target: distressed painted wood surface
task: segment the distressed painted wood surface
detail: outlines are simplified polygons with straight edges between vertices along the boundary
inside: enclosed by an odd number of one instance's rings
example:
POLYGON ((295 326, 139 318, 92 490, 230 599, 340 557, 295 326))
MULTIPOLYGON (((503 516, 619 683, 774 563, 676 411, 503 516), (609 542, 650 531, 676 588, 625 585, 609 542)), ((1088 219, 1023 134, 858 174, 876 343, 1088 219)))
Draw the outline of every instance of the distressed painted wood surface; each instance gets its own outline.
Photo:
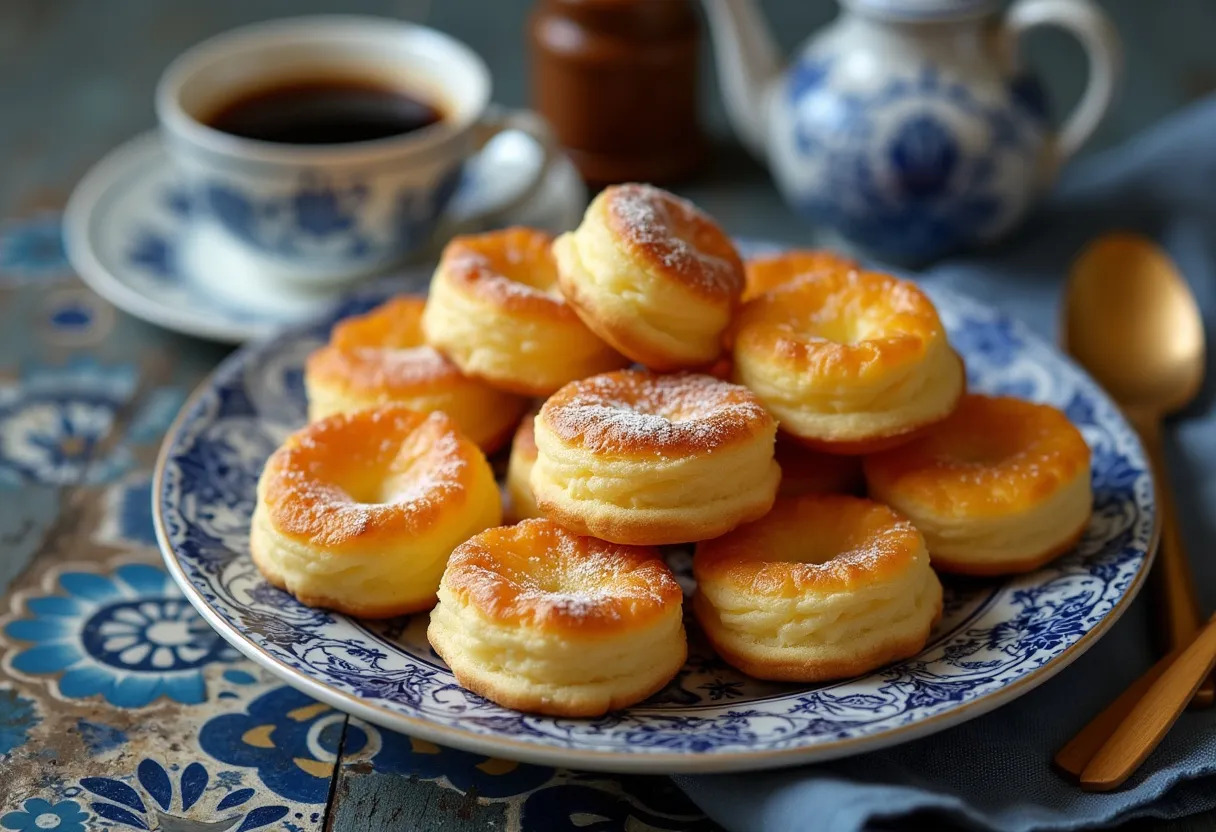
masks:
MULTIPOLYGON (((185 395, 223 355, 223 349, 155 329, 116 311, 79 284, 63 258, 58 211, 75 180, 108 148, 152 124, 151 91, 158 72, 175 53, 203 37, 250 20, 336 8, 325 0, 219 0, 189 5, 137 0, 4 0, 0 9, 0 219, 0 291, 0 829, 156 829, 185 832, 272 829, 305 832, 316 830, 715 829, 666 779, 594 775, 482 758, 385 732, 308 699, 236 655, 184 603, 163 572, 151 533, 149 475, 159 439, 185 395)), ((1128 45, 1130 83, 1102 138, 1112 142, 1214 85, 1216 66, 1206 34, 1216 20, 1209 0, 1176 0, 1167 5, 1113 0, 1105 4, 1135 40, 1128 45)), ((521 20, 531 0, 349 0, 341 9, 426 19, 473 44, 495 69, 497 97, 509 105, 526 102, 521 20)), ((782 206, 763 171, 730 145, 686 192, 740 233, 798 240, 803 228, 782 206)), ((765 0, 786 46, 830 16, 830 0, 800 3, 765 0)), ((1047 40, 1040 54, 1061 97, 1080 89, 1079 57, 1047 40)), ((1130 828, 1216 829, 1215 814, 1165 826, 1145 821, 1130 828)), ((712 130, 722 122, 714 88, 706 87, 704 112, 712 130)))

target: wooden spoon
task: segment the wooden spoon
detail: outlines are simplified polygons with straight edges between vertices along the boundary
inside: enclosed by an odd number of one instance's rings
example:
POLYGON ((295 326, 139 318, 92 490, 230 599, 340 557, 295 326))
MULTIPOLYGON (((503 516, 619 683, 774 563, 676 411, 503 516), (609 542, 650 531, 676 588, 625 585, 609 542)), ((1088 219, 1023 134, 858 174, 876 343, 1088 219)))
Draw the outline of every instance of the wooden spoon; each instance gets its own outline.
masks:
POLYGON ((1157 746, 1185 708, 1202 681, 1210 676, 1216 657, 1216 616, 1213 617, 1192 642, 1168 666, 1134 705, 1114 732, 1088 763, 1080 775, 1082 789, 1104 791, 1119 787, 1157 746))

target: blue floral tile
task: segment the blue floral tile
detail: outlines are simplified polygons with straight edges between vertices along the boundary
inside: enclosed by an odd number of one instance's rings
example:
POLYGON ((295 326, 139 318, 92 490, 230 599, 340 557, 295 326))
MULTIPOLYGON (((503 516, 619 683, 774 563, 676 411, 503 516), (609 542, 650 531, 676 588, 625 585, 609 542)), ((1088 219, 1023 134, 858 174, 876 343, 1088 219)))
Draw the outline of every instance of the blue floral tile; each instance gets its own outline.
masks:
POLYGON ((93 535, 94 541, 107 546, 122 547, 140 546, 145 547, 156 547, 156 540, 152 514, 151 489, 151 474, 141 472, 130 475, 108 487, 103 499, 104 513, 93 535))
POLYGON ((29 482, 68 486, 80 482, 103 482, 116 476, 130 464, 127 452, 122 446, 104 458, 94 459, 96 447, 110 433, 117 412, 134 392, 138 379, 136 366, 128 364, 106 366, 86 355, 59 366, 32 366, 24 368, 18 384, 0 386, 0 484, 21 485, 29 482))
POLYGON ((291 812, 290 807, 258 796, 252 788, 234 788, 229 784, 212 781, 212 774, 205 765, 196 761, 183 766, 171 765, 167 767, 155 759, 145 758, 138 764, 133 784, 127 781, 132 778, 87 777, 80 780, 80 786, 90 797, 89 809, 114 827, 142 830, 160 829, 168 832, 247 832, 268 826, 282 820, 291 812))
POLYGON ((83 347, 100 343, 112 332, 115 320, 114 310, 88 289, 74 285, 47 293, 44 298, 37 319, 27 323, 34 335, 52 345, 74 347, 83 347))
POLYGON ((49 322, 55 327, 74 332, 91 328, 95 319, 95 310, 91 305, 75 301, 64 301, 48 311, 49 322))
POLYGON ((30 732, 40 720, 35 702, 18 694, 14 689, 2 689, 0 693, 0 761, 11 751, 23 745, 28 741, 30 732))
MULTIPOLYGON (((199 746, 209 755, 226 764, 255 769, 261 783, 277 795, 295 802, 315 804, 324 803, 328 795, 333 770, 343 738, 345 715, 285 685, 272 690, 251 701, 243 713, 222 714, 211 718, 203 726, 199 735, 199 746)), ((369 739, 367 730, 354 724, 346 732, 346 754, 358 753, 366 747, 369 739)))
POLYGON ((144 564, 128 564, 117 567, 112 574, 67 571, 59 576, 62 593, 29 598, 24 606, 33 616, 9 621, 3 632, 11 640, 28 644, 6 655, 5 666, 31 677, 49 677, 58 694, 68 700, 100 696, 112 705, 125 708, 143 707, 162 697, 184 704, 198 704, 207 698, 203 672, 207 665, 235 660, 236 654, 196 613, 162 569, 144 564))
POLYGON ((77 732, 86 748, 91 755, 99 755, 120 747, 128 743, 129 737, 126 732, 115 727, 103 723, 90 721, 82 718, 77 720, 75 727, 77 732))
POLYGON ((78 803, 72 800, 66 800, 53 804, 43 798, 31 798, 25 801, 21 809, 9 812, 0 817, 0 827, 17 832, 85 832, 86 828, 84 823, 89 817, 87 812, 83 811, 78 803))
POLYGON ((0 225, 0 283, 11 281, 21 282, 68 277, 71 272, 64 245, 60 215, 56 213, 44 213, 29 218, 9 221, 0 225))

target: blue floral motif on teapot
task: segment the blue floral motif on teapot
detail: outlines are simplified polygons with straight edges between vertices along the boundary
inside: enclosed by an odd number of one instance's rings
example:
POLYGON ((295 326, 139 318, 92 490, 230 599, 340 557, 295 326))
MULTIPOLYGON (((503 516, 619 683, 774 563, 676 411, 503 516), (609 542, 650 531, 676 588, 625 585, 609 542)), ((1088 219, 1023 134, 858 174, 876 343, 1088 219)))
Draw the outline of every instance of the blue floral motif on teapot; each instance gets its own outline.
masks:
POLYGON ((1029 76, 1015 76, 998 100, 928 65, 863 88, 854 77, 836 80, 834 57, 802 56, 787 73, 783 99, 772 102, 786 116, 777 120, 785 127, 772 136, 774 158, 787 175, 780 178, 792 203, 810 218, 879 257, 904 262, 924 262, 962 247, 997 237, 1015 223, 1034 194, 1037 164, 1046 133, 1046 108, 1040 86, 1029 76))

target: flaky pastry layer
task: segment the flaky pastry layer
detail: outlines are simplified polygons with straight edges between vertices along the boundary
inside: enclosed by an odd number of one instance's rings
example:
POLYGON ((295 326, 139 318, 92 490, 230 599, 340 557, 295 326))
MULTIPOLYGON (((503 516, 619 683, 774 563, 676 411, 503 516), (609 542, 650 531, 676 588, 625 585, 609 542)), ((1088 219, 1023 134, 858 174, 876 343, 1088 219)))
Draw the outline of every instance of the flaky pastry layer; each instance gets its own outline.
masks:
POLYGON ((423 320, 427 341, 454 361, 463 372, 514 393, 537 396, 547 395, 572 380, 624 366, 629 362, 586 327, 557 290, 555 267, 549 251, 549 238, 541 232, 512 229, 471 237, 456 238, 448 245, 432 280, 423 320))
POLYGON ((875 441, 900 437, 941 419, 950 413, 966 385, 962 362, 950 346, 932 303, 913 284, 884 275, 861 272, 837 272, 806 275, 746 303, 736 324, 733 354, 735 379, 753 390, 790 434, 822 450, 869 451, 875 441))
POLYGON ((507 518, 511 523, 525 519, 543 517, 533 494, 530 480, 537 453, 534 435, 535 412, 526 415, 517 429, 512 444, 505 483, 505 488, 508 498, 507 518))
POLYGON ((743 298, 746 302, 766 292, 777 289, 805 276, 831 272, 857 270, 860 266, 856 260, 827 249, 793 250, 776 255, 753 258, 745 262, 746 287, 743 298))
POLYGON ((465 434, 489 453, 505 444, 527 401, 462 374, 452 362, 424 342, 421 321, 425 301, 421 298, 405 296, 392 299, 366 314, 349 318, 335 326, 330 343, 308 356, 304 379, 311 422, 333 415, 372 408, 389 403, 398 403, 420 412, 442 411, 450 415, 465 434))
POLYGON ((528 712, 575 717, 595 716, 639 702, 664 687, 684 665, 687 649, 679 607, 641 631, 593 639, 573 639, 546 633, 541 634, 491 622, 470 609, 453 602, 442 586, 428 629, 428 639, 463 686, 503 706, 528 712))
POLYGON ((699 367, 713 361, 721 353, 723 336, 743 289, 743 266, 728 237, 706 216, 684 201, 647 186, 627 185, 605 189, 589 206, 578 229, 560 236, 553 246, 561 290, 588 326, 626 356, 656 370, 670 370, 699 367))
POLYGON ((718 539, 699 544, 693 565, 698 584, 693 609, 712 643, 728 662, 759 678, 794 681, 817 681, 859 674, 921 650, 941 609, 942 590, 918 531, 885 506, 864 499, 832 495, 809 495, 779 501, 771 514, 718 539))
POLYGON ((260 479, 250 541, 254 561, 269 580, 306 603, 364 617, 385 617, 430 608, 448 556, 458 543, 501 520, 501 505, 493 474, 481 451, 457 431, 449 417, 438 413, 424 415, 391 404, 375 411, 330 417, 294 433, 269 460, 260 479))
POLYGON ((574 534, 547 520, 525 520, 515 526, 490 530, 461 545, 453 555, 439 589, 439 602, 432 613, 427 637, 463 685, 509 708, 567 716, 590 716, 635 703, 667 683, 682 665, 686 652, 680 588, 656 550, 608 543, 574 534))
POLYGON ((769 511, 781 475, 773 456, 776 426, 746 389, 705 376, 661 376, 633 371, 624 371, 570 384, 543 405, 535 424, 537 459, 531 474, 531 487, 542 512, 579 532, 622 543, 657 544, 695 541, 713 537, 769 511))
POLYGON ((1012 398, 967 395, 953 415, 906 446, 865 458, 864 468, 871 493, 907 515, 925 534, 936 567, 971 574, 1002 574, 1032 570, 1071 547, 1086 527, 1092 510, 1090 450, 1081 434, 1058 409, 1012 398))

